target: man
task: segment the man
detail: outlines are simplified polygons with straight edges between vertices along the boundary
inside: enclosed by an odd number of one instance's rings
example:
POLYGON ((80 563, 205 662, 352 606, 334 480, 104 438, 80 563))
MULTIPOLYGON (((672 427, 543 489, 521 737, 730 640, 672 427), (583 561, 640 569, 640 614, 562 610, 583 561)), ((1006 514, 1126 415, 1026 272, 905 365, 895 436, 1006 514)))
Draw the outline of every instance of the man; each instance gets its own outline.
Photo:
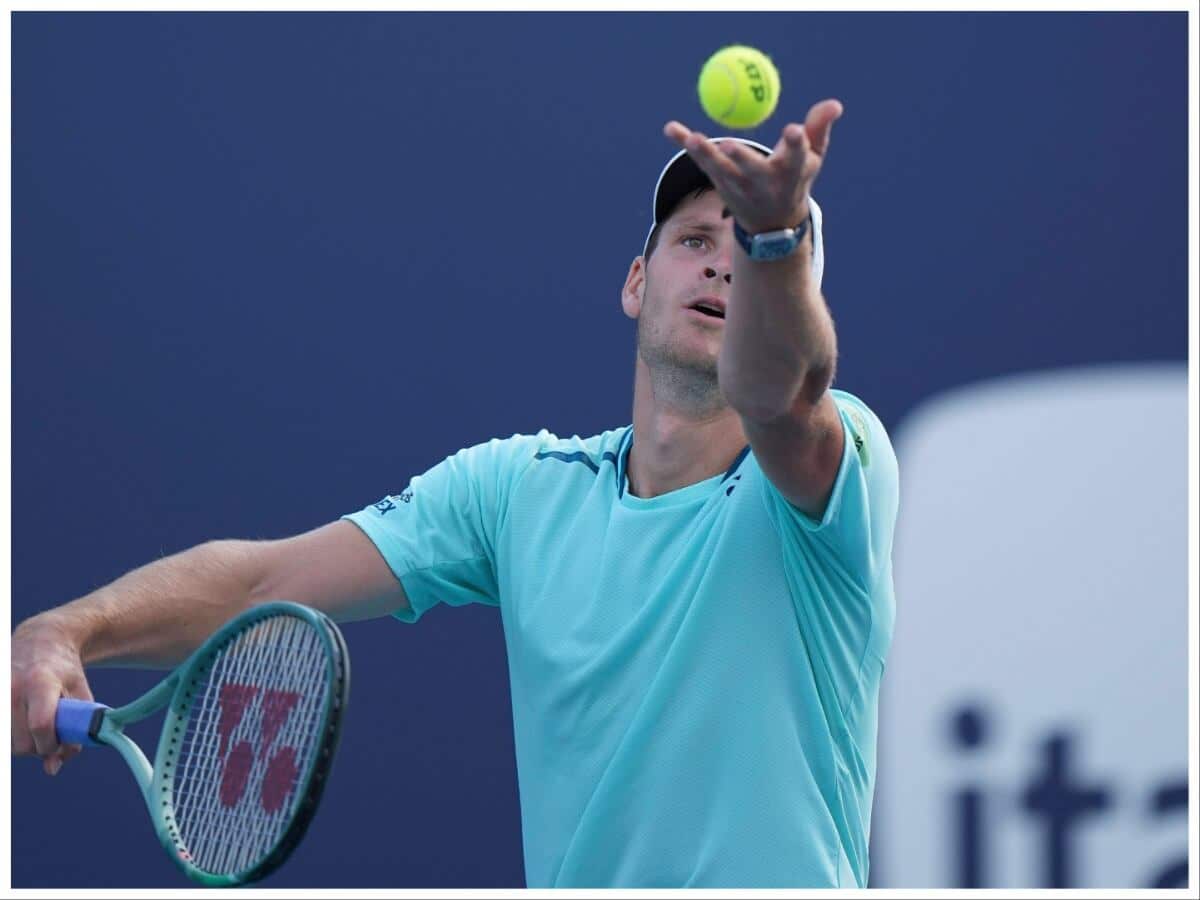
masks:
POLYGON ((343 621, 390 614, 412 623, 436 603, 499 605, 509 657, 527 880, 530 886, 865 887, 875 762, 876 700, 893 621, 890 555, 897 500, 896 461, 881 423, 860 400, 833 389, 836 337, 821 292, 820 210, 809 195, 842 105, 830 99, 814 106, 803 125, 788 124, 774 150, 740 139, 713 139, 671 121, 664 133, 683 147, 662 172, 654 196, 654 221, 644 252, 631 266, 620 300, 639 337, 632 425, 585 439, 514 435, 463 450, 413 480, 405 491, 315 531, 278 542, 211 542, 139 569, 92 594, 26 621, 13 636, 13 752, 38 754, 52 775, 77 749, 57 744, 52 717, 59 696, 90 697, 83 666, 100 662, 172 665, 241 608, 280 596, 308 603, 343 621))

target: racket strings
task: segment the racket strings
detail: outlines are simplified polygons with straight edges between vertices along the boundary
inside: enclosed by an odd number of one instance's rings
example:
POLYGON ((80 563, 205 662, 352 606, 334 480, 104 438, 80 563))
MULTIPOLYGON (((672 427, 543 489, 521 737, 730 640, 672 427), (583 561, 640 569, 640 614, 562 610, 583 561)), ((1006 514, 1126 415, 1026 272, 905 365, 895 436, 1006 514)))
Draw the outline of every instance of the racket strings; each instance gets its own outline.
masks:
MULTIPOLYGON (((234 730, 234 741, 224 750, 225 772, 216 802, 208 801, 210 827, 225 836, 212 863, 224 871, 236 871, 246 867, 269 852, 281 835, 291 817, 291 806, 282 802, 271 806, 266 800, 266 791, 270 778, 269 762, 274 747, 292 748, 303 764, 318 723, 305 721, 304 710, 294 710, 289 720, 292 726, 283 728, 278 741, 270 742, 269 726, 268 695, 264 692, 258 706, 258 722, 244 723, 252 735, 257 724, 258 743, 248 740, 237 743, 238 729, 234 730), (226 780, 232 774, 234 781, 233 796, 239 798, 235 803, 226 791, 226 780), (231 807, 234 823, 220 823, 221 813, 231 807), (240 832, 243 840, 230 840, 240 832), (239 750, 245 751, 235 761, 234 756, 239 750), (251 778, 257 768, 258 778, 251 778)), ((278 692, 280 679, 270 677, 279 670, 267 667, 291 662, 294 674, 308 674, 308 683, 284 678, 285 690, 294 697, 320 695, 321 668, 297 668, 286 655, 277 654, 270 658, 261 655, 247 658, 249 671, 237 683, 261 684, 278 692)), ((285 646, 301 636, 310 640, 312 647, 300 647, 302 661, 321 649, 315 635, 306 627, 285 635, 268 635, 265 639, 278 641, 285 646)), ((291 796, 302 768, 294 766, 282 793, 291 796)), ((310 718, 320 714, 320 706, 310 704, 310 718)))
POLYGON ((175 819, 193 864, 208 872, 224 874, 244 871, 264 858, 278 844, 296 812, 299 786, 312 766, 320 741, 327 687, 327 656, 318 632, 304 620, 279 615, 259 622, 225 646, 197 691, 180 748, 173 788, 175 819))
MULTIPOLYGON (((272 749, 242 738, 253 734, 257 724, 259 741, 268 736, 264 725, 268 714, 265 698, 260 704, 256 723, 252 711, 245 708, 244 687, 263 684, 267 691, 277 687, 278 679, 268 678, 268 664, 297 672, 294 660, 289 660, 285 654, 302 630, 294 634, 263 634, 263 639, 277 641, 279 650, 270 658, 257 654, 240 653, 226 657, 210 682, 206 704, 210 720, 215 716, 230 715, 230 701, 234 704, 233 717, 239 720, 235 727, 213 728, 207 740, 208 745, 218 744, 216 756, 218 775, 209 774, 208 790, 201 792, 193 842, 199 842, 212 850, 199 856, 204 868, 219 871, 235 871, 245 867, 269 851, 287 824, 289 806, 278 804, 273 815, 264 815, 266 805, 244 795, 267 783, 260 759, 258 778, 254 778, 255 756, 272 749), (233 685, 240 689, 232 698, 225 696, 226 689, 233 685)), ((303 730, 306 724, 301 716, 294 716, 273 744, 299 748, 303 763, 303 730)), ((195 767, 192 774, 203 776, 203 770, 195 767)), ((290 793, 295 784, 287 784, 285 793, 290 793)))

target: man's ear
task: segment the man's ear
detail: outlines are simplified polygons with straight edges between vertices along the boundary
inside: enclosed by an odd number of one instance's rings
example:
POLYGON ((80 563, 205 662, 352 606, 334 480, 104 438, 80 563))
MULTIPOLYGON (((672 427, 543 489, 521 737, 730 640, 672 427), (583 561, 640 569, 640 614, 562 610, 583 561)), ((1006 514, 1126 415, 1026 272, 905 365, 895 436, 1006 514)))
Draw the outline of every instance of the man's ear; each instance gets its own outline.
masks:
POLYGON ((621 301, 624 312, 630 318, 636 320, 640 315, 645 287, 646 265, 643 257, 639 256, 633 260, 622 291, 621 301))

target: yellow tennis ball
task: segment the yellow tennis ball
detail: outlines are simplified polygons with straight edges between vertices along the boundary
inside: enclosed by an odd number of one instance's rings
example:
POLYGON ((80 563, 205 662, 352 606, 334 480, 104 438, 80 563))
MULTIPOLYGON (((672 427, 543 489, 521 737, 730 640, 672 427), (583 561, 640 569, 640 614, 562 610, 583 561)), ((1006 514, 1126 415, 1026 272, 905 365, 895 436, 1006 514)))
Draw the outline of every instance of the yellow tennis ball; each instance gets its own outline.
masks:
POLYGON ((709 58, 701 70, 698 83, 699 99, 706 114, 718 123, 732 128, 745 129, 753 128, 768 118, 776 108, 780 92, 780 79, 777 69, 765 54, 754 48, 742 45, 732 45, 720 49, 709 58))

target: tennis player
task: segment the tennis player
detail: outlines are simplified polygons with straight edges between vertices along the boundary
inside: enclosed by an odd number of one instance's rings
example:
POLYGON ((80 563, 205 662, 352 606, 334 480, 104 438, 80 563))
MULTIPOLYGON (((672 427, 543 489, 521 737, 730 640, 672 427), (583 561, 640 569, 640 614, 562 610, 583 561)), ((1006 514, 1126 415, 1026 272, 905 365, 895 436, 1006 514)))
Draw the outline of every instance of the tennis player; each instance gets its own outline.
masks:
POLYGON ((387 614, 411 624, 437 603, 499 606, 508 651, 527 881, 530 887, 865 887, 876 756, 877 697, 894 620, 891 551, 898 496, 896 460, 883 426, 861 399, 833 388, 836 334, 820 289, 823 260, 820 210, 810 194, 843 106, 827 99, 784 130, 774 149, 739 138, 709 138, 671 121, 664 134, 683 148, 664 167, 654 190, 652 228, 623 285, 621 307, 636 323, 638 348, 631 425, 586 438, 520 434, 464 449, 415 478, 400 492, 307 534, 273 542, 215 541, 150 564, 85 597, 25 621, 13 635, 13 752, 38 755, 52 774, 77 750, 56 744, 52 714, 59 696, 90 697, 83 666, 102 662, 173 665, 239 609, 277 597, 308 603, 343 621, 387 614))

